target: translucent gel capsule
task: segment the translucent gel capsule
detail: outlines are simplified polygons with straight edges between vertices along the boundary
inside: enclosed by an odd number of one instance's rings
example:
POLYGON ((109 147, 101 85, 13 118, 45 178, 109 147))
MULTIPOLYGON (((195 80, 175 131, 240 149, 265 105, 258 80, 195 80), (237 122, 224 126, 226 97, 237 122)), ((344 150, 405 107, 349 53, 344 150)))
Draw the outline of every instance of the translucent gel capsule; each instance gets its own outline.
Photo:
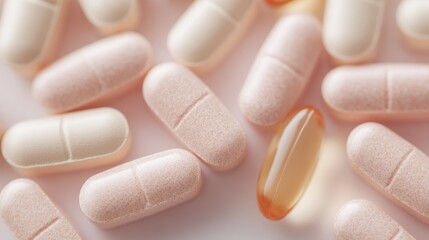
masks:
POLYGON ((321 20, 322 20, 325 7, 326 0, 294 0, 296 1, 291 1, 290 3, 282 5, 277 8, 277 13, 281 16, 293 13, 299 13, 312 15, 316 17, 321 20))
POLYGON ((279 5, 285 4, 291 1, 292 0, 266 0, 266 1, 268 4, 276 6, 279 5))
POLYGON ((274 136, 262 166, 258 182, 257 193, 259 207, 263 215, 267 218, 273 220, 278 220, 286 216, 293 208, 300 199, 307 187, 312 177, 315 167, 316 167, 323 136, 323 120, 321 115, 315 108, 307 107, 298 111, 288 119, 279 132, 274 136))

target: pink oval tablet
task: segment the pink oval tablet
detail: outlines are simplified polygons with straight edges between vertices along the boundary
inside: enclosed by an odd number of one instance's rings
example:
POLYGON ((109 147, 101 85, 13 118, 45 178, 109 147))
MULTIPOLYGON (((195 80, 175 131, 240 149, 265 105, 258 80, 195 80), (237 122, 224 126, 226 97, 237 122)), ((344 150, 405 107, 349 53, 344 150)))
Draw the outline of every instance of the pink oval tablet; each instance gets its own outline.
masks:
POLYGON ((325 101, 337 118, 344 120, 351 121, 395 120, 408 120, 429 119, 429 66, 422 64, 374 64, 372 65, 353 67, 339 67, 333 70, 326 76, 322 85, 322 94, 325 101))
POLYGON ((81 190, 79 200, 81 209, 86 216, 93 221, 103 227, 114 227, 128 223, 146 217, 184 202, 191 199, 196 196, 200 189, 202 184, 202 179, 200 166, 197 158, 192 154, 184 150, 178 149, 173 149, 148 156, 126 163, 95 175, 86 181, 81 190))
POLYGON ((345 204, 339 211, 335 219, 334 226, 335 232, 337 239, 346 240, 365 240, 369 239, 386 240, 415 240, 407 231, 388 215, 371 202, 364 200, 354 200, 345 204))
POLYGON ((256 124, 265 126, 277 124, 286 117, 301 96, 318 61, 322 49, 321 36, 321 27, 319 21, 315 18, 309 15, 303 15, 297 14, 281 18, 273 29, 260 50, 259 55, 256 59, 244 85, 241 91, 239 102, 243 114, 250 121, 256 124))
POLYGON ((53 112, 63 112, 72 110, 86 105, 102 98, 107 98, 115 93, 119 93, 131 86, 136 85, 150 67, 151 57, 151 47, 147 40, 142 36, 136 33, 129 32, 100 40, 70 54, 61 59, 46 69, 37 76, 33 85, 33 95, 42 105, 53 112))
POLYGON ((228 111, 226 108, 205 84, 195 75, 184 67, 174 63, 166 63, 154 67, 148 74, 144 81, 143 92, 145 100, 151 109, 174 134, 199 157, 213 168, 219 170, 228 170, 239 164, 245 155, 246 145, 246 136, 241 126, 228 111))
POLYGON ((14 234, 17 239, 58 239, 77 240, 81 239, 74 229, 56 206, 36 183, 27 179, 16 179, 7 184, 0 193, 0 215, 9 228, 14 234))
POLYGON ((407 211, 426 223, 429 223, 429 158, 422 152, 404 139, 381 124, 375 123, 364 123, 355 128, 349 135, 347 143, 347 151, 350 163, 354 170, 370 184, 407 211))

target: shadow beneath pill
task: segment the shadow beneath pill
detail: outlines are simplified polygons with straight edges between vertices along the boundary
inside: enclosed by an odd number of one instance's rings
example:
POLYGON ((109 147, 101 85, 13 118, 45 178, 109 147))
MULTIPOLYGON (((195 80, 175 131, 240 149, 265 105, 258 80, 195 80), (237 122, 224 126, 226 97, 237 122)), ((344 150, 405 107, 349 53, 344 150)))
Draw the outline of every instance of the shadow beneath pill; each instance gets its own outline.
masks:
POLYGON ((79 1, 68 1, 64 22, 62 28, 61 36, 57 48, 55 59, 58 59, 63 56, 88 44, 97 40, 102 37, 97 31, 89 22, 86 18, 78 2, 79 1))

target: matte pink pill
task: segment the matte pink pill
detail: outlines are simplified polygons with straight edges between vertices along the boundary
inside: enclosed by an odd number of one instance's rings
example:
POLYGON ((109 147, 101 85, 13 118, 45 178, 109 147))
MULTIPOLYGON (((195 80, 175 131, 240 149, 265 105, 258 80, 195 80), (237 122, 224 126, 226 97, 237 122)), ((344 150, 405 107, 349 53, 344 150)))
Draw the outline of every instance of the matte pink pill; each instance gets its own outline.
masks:
POLYGON ((322 85, 322 94, 325 101, 332 111, 338 118, 349 121, 399 120, 408 120, 429 119, 429 66, 421 64, 374 64, 372 65, 353 67, 339 67, 333 70, 326 76, 322 85))
POLYGON ((151 109, 174 134, 199 157, 213 168, 219 170, 228 170, 238 165, 244 157, 246 148, 246 137, 242 128, 216 96, 212 92, 197 76, 185 68, 177 64, 171 63, 166 63, 154 67, 148 74, 144 81, 143 92, 145 100, 151 109))
POLYGON ((97 100, 104 99, 111 96, 115 93, 119 93, 131 86, 136 85, 150 67, 151 57, 151 47, 147 40, 142 36, 136 33, 129 32, 100 40, 66 56, 55 63, 40 73, 34 81, 33 90, 34 97, 38 101, 45 107, 53 112, 63 112, 82 107, 97 100))
POLYGON ((0 215, 9 228, 14 234, 17 239, 53 239, 76 240, 81 239, 65 217, 38 185, 33 181, 26 179, 17 179, 7 184, 0 193, 0 215))
POLYGON ((370 184, 391 199, 397 204, 419 219, 426 223, 429 223, 429 158, 422 152, 414 146, 398 135, 382 125, 377 123, 364 123, 355 128, 349 135, 347 143, 347 151, 350 163, 354 170, 370 184))
POLYGON ((174 149, 155 154, 123 164, 89 178, 82 187, 79 199, 81 209, 86 216, 93 221, 103 227, 114 227, 138 220, 169 208, 189 200, 196 196, 200 189, 202 184, 202 180, 201 171, 198 160, 194 155, 184 150, 178 149, 174 149))
POLYGON ((337 239, 346 240, 365 240, 369 239, 386 240, 415 240, 407 231, 388 215, 371 202, 364 200, 353 200, 344 205, 337 214, 334 225, 335 232, 337 239))
POLYGON ((242 89, 239 102, 242 112, 248 120, 256 124, 265 126, 277 124, 286 117, 303 93, 311 75, 315 67, 322 49, 321 36, 321 27, 319 21, 315 18, 309 15, 303 15, 297 14, 281 18, 273 29, 263 45, 242 89))

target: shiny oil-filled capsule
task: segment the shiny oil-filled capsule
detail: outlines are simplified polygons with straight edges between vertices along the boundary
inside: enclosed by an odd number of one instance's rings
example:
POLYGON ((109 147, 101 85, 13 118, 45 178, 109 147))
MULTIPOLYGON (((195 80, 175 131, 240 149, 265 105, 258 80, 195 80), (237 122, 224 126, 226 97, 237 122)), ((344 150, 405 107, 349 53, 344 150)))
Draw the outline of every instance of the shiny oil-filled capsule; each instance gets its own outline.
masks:
POLYGON ((318 160, 320 147, 322 142, 324 129, 322 116, 315 108, 307 107, 299 110, 288 119, 282 127, 280 131, 274 136, 262 166, 258 182, 257 191, 258 205, 263 215, 267 218, 273 220, 278 220, 286 216, 293 208, 300 199, 311 179, 318 160))
POLYGON ((291 1, 292 0, 266 0, 267 3, 274 6, 285 4, 291 1))

